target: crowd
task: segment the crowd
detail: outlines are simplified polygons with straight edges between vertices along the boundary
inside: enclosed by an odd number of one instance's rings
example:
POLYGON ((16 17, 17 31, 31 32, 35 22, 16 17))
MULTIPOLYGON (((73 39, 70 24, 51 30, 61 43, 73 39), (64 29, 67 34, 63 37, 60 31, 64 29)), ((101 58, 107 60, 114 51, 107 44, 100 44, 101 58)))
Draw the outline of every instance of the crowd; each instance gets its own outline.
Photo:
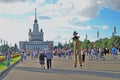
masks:
MULTIPOLYGON (((104 61, 106 57, 106 55, 112 55, 113 59, 113 60, 117 58, 116 56, 120 54, 120 47, 118 48, 117 49, 114 45, 112 48, 113 49, 103 48, 99 48, 95 47, 91 49, 81 49, 82 62, 84 63, 85 61, 85 57, 88 56, 88 59, 91 60, 103 60, 104 61)), ((67 49, 65 48, 61 49, 58 49, 53 51, 53 52, 54 55, 58 55, 59 58, 63 57, 61 58, 63 58, 67 56, 68 56, 68 59, 72 59, 74 53, 73 50, 72 50, 68 48, 67 49)))
MULTIPOLYGON (((60 58, 65 58, 72 59, 74 54, 73 50, 68 48, 64 48, 62 49, 52 49, 54 50, 47 49, 43 51, 37 50, 34 51, 30 53, 31 59, 38 59, 39 61, 40 66, 41 64, 41 69, 45 69, 45 60, 46 58, 46 63, 47 69, 51 69, 52 67, 52 63, 53 55, 56 56, 58 56, 60 58)), ((88 49, 81 49, 82 62, 84 63, 86 59, 85 57, 87 56, 90 61, 97 60, 95 61, 102 60, 104 61, 106 57, 106 55, 111 54, 112 54, 113 59, 116 59, 116 55, 120 54, 120 48, 113 47, 110 51, 108 48, 99 48, 95 47, 91 49, 86 50, 88 49)), ((21 55, 21 61, 26 60, 26 54, 23 52, 21 55)))
MULTIPOLYGON (((40 66, 41 64, 41 69, 45 69, 45 64, 44 66, 45 62, 45 57, 46 59, 47 69, 51 69, 52 67, 52 61, 53 55, 51 50, 49 49, 47 49, 43 51, 37 50, 32 51, 34 52, 30 52, 31 59, 34 60, 38 59, 39 61, 40 66)), ((21 56, 21 61, 25 60, 24 59, 24 53, 25 55, 24 51, 21 55, 22 57, 21 56)))

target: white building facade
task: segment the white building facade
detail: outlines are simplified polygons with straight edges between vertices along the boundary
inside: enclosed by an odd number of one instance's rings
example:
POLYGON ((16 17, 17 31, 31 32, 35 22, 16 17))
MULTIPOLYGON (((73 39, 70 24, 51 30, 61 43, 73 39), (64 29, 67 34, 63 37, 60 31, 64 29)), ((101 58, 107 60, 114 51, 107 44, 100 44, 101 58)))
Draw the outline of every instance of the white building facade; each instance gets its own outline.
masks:
POLYGON ((40 29, 39 31, 39 25, 37 20, 36 9, 35 10, 35 18, 33 26, 33 32, 30 28, 29 30, 29 34, 28 32, 29 37, 29 41, 21 41, 19 42, 19 46, 21 50, 31 51, 36 50, 43 50, 49 47, 52 48, 53 46, 53 41, 44 41, 44 34, 43 29, 40 29))

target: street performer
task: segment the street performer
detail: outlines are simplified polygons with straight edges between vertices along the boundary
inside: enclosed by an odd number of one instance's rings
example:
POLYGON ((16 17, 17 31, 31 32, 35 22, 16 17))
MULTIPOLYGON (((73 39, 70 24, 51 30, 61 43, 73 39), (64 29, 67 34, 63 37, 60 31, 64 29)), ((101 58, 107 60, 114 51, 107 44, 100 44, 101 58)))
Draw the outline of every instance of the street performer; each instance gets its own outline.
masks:
POLYGON ((73 33, 73 37, 72 40, 73 38, 74 51, 74 66, 76 69, 77 65, 77 55, 78 55, 80 67, 82 68, 82 61, 80 48, 80 43, 79 39, 80 37, 76 35, 78 34, 75 30, 73 33))

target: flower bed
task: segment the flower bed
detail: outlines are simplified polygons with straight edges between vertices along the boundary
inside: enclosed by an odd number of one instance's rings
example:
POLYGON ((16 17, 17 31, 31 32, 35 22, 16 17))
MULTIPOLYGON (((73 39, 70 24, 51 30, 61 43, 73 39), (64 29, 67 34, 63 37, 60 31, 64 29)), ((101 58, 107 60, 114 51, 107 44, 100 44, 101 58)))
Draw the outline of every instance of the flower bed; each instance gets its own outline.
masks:
POLYGON ((11 56, 12 58, 16 58, 16 57, 20 56, 20 53, 15 53, 17 54, 12 54, 11 56))
POLYGON ((5 60, 5 56, 0 56, 0 62, 4 61, 5 60))
MULTIPOLYGON (((0 74, 3 70, 7 69, 6 62, 5 60, 1 62, 0 67, 0 74)), ((19 57, 13 58, 10 60, 10 65, 12 65, 19 60, 20 60, 21 56, 17 56, 19 57)))
MULTIPOLYGON (((20 53, 16 53, 14 54, 13 55, 12 53, 11 58, 15 58, 21 55, 20 54, 20 53)), ((0 62, 4 61, 5 60, 5 56, 0 56, 0 62)))

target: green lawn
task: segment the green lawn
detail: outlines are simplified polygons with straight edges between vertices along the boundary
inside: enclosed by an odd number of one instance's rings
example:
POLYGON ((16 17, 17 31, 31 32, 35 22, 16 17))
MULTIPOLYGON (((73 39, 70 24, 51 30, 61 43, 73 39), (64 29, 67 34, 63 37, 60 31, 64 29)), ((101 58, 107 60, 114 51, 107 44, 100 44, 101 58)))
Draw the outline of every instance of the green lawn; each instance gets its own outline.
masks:
MULTIPOLYGON (((0 62, 0 72, 6 69, 7 68, 6 63, 6 61, 2 61, 4 62, 0 62)), ((11 66, 13 64, 21 58, 21 56, 11 59, 10 64, 11 66)))

